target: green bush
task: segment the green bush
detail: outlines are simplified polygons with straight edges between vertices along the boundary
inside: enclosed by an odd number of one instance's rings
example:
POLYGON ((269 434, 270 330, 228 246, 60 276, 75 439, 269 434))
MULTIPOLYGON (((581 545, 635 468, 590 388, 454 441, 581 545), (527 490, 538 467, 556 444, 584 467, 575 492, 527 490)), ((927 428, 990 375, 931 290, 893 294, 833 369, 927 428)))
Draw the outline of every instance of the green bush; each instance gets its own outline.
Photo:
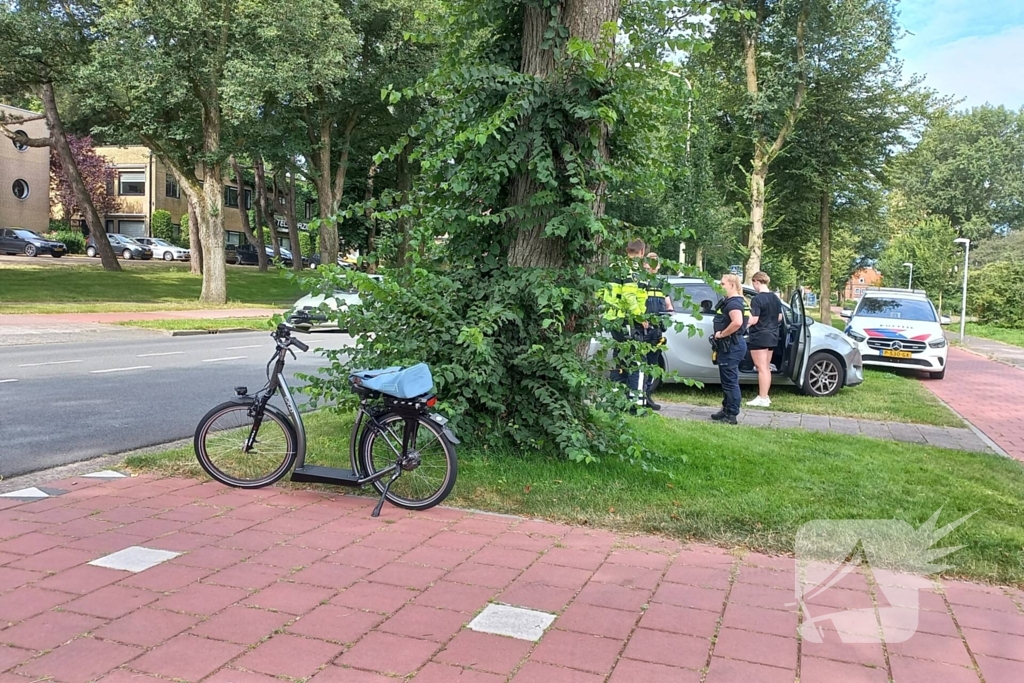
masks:
POLYGON ((85 239, 81 232, 76 230, 64 229, 47 233, 44 238, 57 241, 64 243, 67 248, 69 254, 81 254, 85 252, 85 239))
POLYGON ((157 210, 153 212, 151 220, 151 231, 152 237, 162 239, 172 243, 175 239, 171 213, 165 210, 157 210))
POLYGON ((998 261, 989 264, 971 274, 968 292, 970 311, 982 323, 1004 328, 1024 329, 1024 261, 998 261))

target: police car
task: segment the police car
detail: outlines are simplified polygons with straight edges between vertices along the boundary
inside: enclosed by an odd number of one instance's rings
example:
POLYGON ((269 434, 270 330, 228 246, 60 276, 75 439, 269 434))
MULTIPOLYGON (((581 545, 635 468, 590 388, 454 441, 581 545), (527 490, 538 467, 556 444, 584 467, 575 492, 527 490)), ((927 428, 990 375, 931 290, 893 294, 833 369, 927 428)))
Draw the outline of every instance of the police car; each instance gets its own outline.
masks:
POLYGON ((858 344, 865 365, 918 370, 928 372, 933 379, 943 379, 945 371, 948 347, 941 327, 950 323, 949 317, 940 316, 924 291, 889 288, 868 288, 854 310, 844 310, 841 315, 848 321, 844 333, 858 344))

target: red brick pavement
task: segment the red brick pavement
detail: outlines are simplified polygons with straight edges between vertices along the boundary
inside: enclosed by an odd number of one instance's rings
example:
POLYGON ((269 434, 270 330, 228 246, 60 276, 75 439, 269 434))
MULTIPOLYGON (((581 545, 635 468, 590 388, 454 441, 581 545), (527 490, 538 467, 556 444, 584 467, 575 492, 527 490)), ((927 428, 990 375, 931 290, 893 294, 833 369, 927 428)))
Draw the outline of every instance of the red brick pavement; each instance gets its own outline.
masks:
MULTIPOLYGON (((151 683, 172 680, 190 683, 270 683, 284 680, 320 683, 449 683, 736 683, 914 683, 1016 683, 1024 679, 1024 591, 943 580, 921 595, 918 632, 905 643, 848 644, 826 626, 820 644, 800 639, 793 592, 794 560, 646 537, 442 508, 412 514, 388 506, 379 520, 368 517, 374 500, 276 488, 246 493, 194 480, 140 477, 110 481, 79 479, 51 483, 69 494, 29 503, 0 499, 0 683, 151 683), (537 644, 465 629, 465 625, 491 601, 555 611, 559 617, 537 644), (182 551, 175 559, 136 574, 86 565, 88 561, 132 545, 182 551)), ((872 605, 872 589, 863 576, 852 575, 812 608, 872 605)))
POLYGON ((996 443, 1009 455, 1024 462, 1024 371, 955 347, 949 349, 946 377, 941 381, 924 381, 925 386, 996 443))

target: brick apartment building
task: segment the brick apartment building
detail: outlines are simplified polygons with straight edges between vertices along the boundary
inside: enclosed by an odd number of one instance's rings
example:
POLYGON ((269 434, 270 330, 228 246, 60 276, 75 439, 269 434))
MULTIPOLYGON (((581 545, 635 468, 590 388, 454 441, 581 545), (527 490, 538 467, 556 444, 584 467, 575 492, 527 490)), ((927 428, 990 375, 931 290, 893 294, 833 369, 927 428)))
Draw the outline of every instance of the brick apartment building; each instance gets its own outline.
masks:
MULTIPOLYGON (((182 219, 187 213, 187 201, 172 172, 164 166, 150 150, 143 146, 97 147, 96 152, 110 162, 116 172, 113 191, 121 202, 121 212, 104 217, 107 232, 125 234, 136 237, 151 235, 151 221, 154 210, 167 210, 175 227, 179 231, 182 219)), ((225 178, 224 217, 227 244, 240 245, 246 242, 238 209, 240 202, 247 210, 253 207, 254 189, 248 185, 241 185, 232 178, 225 178)), ((286 224, 280 216, 277 221, 278 240, 285 249, 290 248, 286 224)), ((311 206, 299 207, 299 219, 311 217, 311 206)), ((282 193, 276 199, 278 212, 284 210, 285 198, 282 193)), ((300 229, 306 229, 306 224, 300 223, 300 229)))
POLYGON ((847 283, 844 295, 845 300, 857 300, 861 298, 868 287, 879 287, 882 283, 882 274, 873 267, 863 268, 853 273, 847 283))
MULTIPOLYGON (((50 214, 50 176, 49 169, 50 155, 49 148, 38 148, 19 145, 7 138, 0 136, 0 227, 19 227, 43 233, 48 230, 50 214)), ((23 132, 29 137, 36 138, 48 136, 48 127, 43 119, 9 125, 10 129, 23 132)), ((0 104, 0 110, 6 117, 24 117, 39 115, 35 112, 0 104)))

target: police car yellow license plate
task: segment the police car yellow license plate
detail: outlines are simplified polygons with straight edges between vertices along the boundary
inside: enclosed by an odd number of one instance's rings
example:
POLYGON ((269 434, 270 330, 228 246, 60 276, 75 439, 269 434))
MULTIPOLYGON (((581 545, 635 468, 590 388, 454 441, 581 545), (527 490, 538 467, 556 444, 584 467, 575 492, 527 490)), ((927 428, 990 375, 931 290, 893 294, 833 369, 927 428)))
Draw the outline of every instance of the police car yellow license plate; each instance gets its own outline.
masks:
POLYGON ((912 353, 907 351, 885 350, 882 352, 882 356, 886 357, 907 358, 912 358, 912 353))

